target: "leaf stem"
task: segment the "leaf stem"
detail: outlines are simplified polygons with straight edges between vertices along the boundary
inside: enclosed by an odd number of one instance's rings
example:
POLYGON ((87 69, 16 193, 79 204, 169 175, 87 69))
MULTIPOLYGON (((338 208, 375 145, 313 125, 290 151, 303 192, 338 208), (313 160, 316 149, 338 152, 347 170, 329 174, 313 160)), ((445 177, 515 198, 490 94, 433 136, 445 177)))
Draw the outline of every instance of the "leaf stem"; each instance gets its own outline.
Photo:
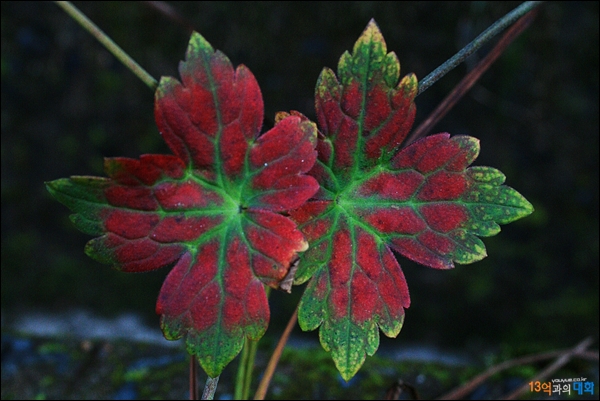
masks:
POLYGON ((457 53, 441 65, 419 82, 419 87, 417 96, 422 93, 430 87, 437 81, 461 63, 489 40, 528 12, 542 3, 542 1, 527 1, 522 4, 495 22, 476 38, 457 53))
POLYGON ((205 386, 202 396, 201 400, 212 400, 214 399, 214 395, 216 391, 219 379, 220 376, 218 376, 215 378, 208 377, 205 386))
POLYGON ((469 90, 506 49, 530 24, 533 20, 537 11, 533 10, 517 21, 502 37, 495 46, 456 86, 452 91, 436 108, 407 138, 401 147, 406 147, 421 137, 426 136, 433 126, 451 110, 454 106, 469 90))
POLYGON ((243 388, 242 397, 243 400, 248 400, 250 392, 250 387, 252 380, 252 374, 256 355, 258 346, 258 340, 254 341, 255 340, 248 340, 249 343, 248 362, 247 366, 245 370, 244 384, 243 388))
POLYGON ((264 400, 270 383, 281 356, 284 348, 297 321, 298 311, 298 306, 294 312, 289 321, 273 353, 263 374, 262 379, 254 396, 254 400, 264 400))
POLYGON ((249 344, 250 340, 247 338, 245 338, 243 348, 241 353, 235 382, 234 391, 234 399, 238 400, 242 400, 245 385, 244 381, 246 377, 246 371, 248 362, 249 350, 249 344))
POLYGON ((149 87, 154 91, 158 87, 158 82, 136 62, 123 50, 107 35, 79 10, 74 5, 67 1, 56 1, 55 3, 59 6, 102 44, 120 61, 149 87))
MULTIPOLYGON (((235 382, 234 395, 234 399, 239 400, 245 400, 249 398, 252 379, 252 374, 256 357, 259 340, 252 340, 246 337, 245 340, 241 355, 235 382)), ((272 289, 265 285, 265 289, 266 297, 268 298, 272 289)))
POLYGON ((190 355, 189 376, 189 400, 197 400, 197 363, 195 359, 194 355, 190 355))

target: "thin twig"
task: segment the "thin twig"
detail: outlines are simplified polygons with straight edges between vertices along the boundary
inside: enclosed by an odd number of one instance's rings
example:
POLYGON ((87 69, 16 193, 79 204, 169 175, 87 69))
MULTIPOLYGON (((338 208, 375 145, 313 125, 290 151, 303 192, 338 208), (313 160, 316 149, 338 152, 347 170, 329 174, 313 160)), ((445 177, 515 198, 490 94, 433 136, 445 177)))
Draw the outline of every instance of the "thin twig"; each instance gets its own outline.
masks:
POLYGON ((296 308, 287 325, 271 357, 265 370, 261 381, 254 396, 254 400, 264 400, 267 391, 284 348, 297 321, 298 312, 298 308, 296 308))
MULTIPOLYGON (((550 359, 560 357, 573 351, 573 349, 566 349, 541 353, 518 358, 506 361, 491 367, 484 372, 478 375, 459 387, 437 398, 439 400, 451 400, 464 399, 479 386, 489 378, 505 370, 518 366, 531 364, 550 359)), ((581 350, 573 354, 573 357, 595 361, 599 361, 599 356, 598 352, 581 350)))
POLYGON ((55 3, 59 6, 66 12, 85 29, 97 39, 102 44, 120 61, 149 87, 154 91, 158 87, 158 82, 136 62, 123 50, 115 43, 110 38, 78 9, 74 5, 67 1, 56 1, 55 3))
POLYGON ((535 17, 537 10, 533 10, 520 19, 507 31, 488 55, 478 63, 476 67, 465 76, 453 90, 438 106, 410 135, 405 142, 404 147, 418 139, 428 134, 429 130, 454 107, 454 105, 458 102, 489 68, 513 41, 529 26, 535 17))
POLYGON ((219 379, 220 376, 218 376, 215 378, 208 377, 205 386, 202 396, 201 400, 213 400, 217 387, 219 379))
POLYGON ((143 3, 154 10, 165 16, 176 23, 182 27, 186 30, 187 34, 191 34, 195 29, 193 25, 189 20, 184 17, 173 7, 168 3, 164 1, 144 1, 143 3))
MULTIPOLYGON (((530 381, 543 381, 553 373, 569 362, 574 355, 581 351, 583 351, 591 345, 594 341, 592 337, 588 337, 575 346, 572 350, 563 354, 547 367, 531 379, 530 381)), ((514 400, 529 389, 529 384, 526 383, 503 399, 510 400, 514 400)))
POLYGON ((510 25, 519 18, 543 2, 537 1, 529 1, 522 4, 497 21, 466 46, 453 56, 420 81, 417 96, 425 91, 438 80, 461 63, 472 54, 493 37, 510 25))
POLYGON ((197 400, 198 395, 197 388, 197 371, 195 358, 194 355, 190 355, 189 376, 189 400, 197 400))

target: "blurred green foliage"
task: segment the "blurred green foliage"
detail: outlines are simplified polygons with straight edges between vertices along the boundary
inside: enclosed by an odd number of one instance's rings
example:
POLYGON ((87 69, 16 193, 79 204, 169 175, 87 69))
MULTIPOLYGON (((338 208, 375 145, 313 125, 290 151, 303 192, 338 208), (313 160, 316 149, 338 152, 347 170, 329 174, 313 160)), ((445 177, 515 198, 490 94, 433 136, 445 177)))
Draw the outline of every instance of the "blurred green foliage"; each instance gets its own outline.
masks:
MULTIPOLYGON (((435 130, 481 138, 481 155, 475 164, 495 166, 507 175, 507 182, 535 205, 534 215, 504 227, 502 234, 485 240, 489 257, 480 262, 448 271, 435 271, 400 259, 411 290, 412 301, 398 345, 407 340, 474 348, 500 343, 569 346, 590 334, 598 337, 598 2, 549 2, 541 6, 536 20, 483 77, 473 89, 438 125, 435 130)), ((143 153, 168 152, 153 122, 153 93, 53 3, 1 2, 1 95, 2 309, 7 310, 23 307, 55 309, 86 305, 105 315, 133 309, 156 321, 153 306, 166 270, 141 275, 121 274, 84 256, 83 245, 91 238, 77 231, 68 220, 68 210, 50 198, 42 182, 72 175, 102 175, 103 156, 136 157, 143 153)), ((390 49, 398 53, 403 75, 413 71, 421 79, 519 2, 329 2, 309 4, 298 2, 177 2, 169 3, 215 46, 229 56, 235 66, 244 62, 258 78, 265 102, 265 128, 271 127, 277 110, 297 110, 315 119, 313 90, 321 68, 335 67, 342 52, 349 49, 372 17, 378 22, 390 49)), ((183 58, 189 35, 185 28, 143 3, 78 3, 80 8, 155 77, 177 74, 177 62, 183 58)), ((417 124, 422 121, 487 50, 490 45, 417 98, 417 124)), ((277 297, 271 326, 282 327, 292 312, 298 297, 277 297)))

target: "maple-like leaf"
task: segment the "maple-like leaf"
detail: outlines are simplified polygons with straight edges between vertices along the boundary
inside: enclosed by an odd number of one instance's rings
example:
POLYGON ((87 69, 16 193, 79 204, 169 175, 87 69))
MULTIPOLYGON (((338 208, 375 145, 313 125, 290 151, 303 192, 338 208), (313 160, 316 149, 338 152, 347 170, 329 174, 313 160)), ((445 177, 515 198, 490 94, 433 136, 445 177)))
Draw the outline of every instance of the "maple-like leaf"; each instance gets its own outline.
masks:
POLYGON ((263 119, 263 101, 257 82, 249 70, 241 64, 235 71, 226 55, 214 49, 200 34, 194 33, 190 40, 185 59, 179 66, 181 83, 171 77, 163 77, 155 94, 155 116, 158 128, 174 155, 142 155, 139 159, 111 158, 105 160, 106 178, 79 176, 48 182, 47 187, 54 197, 74 211, 71 219, 79 229, 89 234, 101 236, 88 242, 84 251, 91 257, 126 272, 142 272, 173 265, 161 289, 156 308, 161 317, 161 326, 166 339, 175 339, 185 336, 188 351, 196 356, 206 372, 214 378, 240 352, 245 336, 256 341, 264 334, 269 320, 269 310, 263 283, 276 288, 285 277, 298 252, 306 251, 308 244, 292 220, 280 213, 300 206, 318 190, 319 186, 314 178, 304 174, 312 167, 317 157, 315 125, 296 116, 281 120, 267 133, 259 135, 263 119))
POLYGON ((379 328, 389 337, 397 336, 403 324, 404 310, 410 303, 408 288, 403 273, 392 251, 430 267, 443 269, 452 268, 455 262, 464 264, 478 261, 486 256, 484 244, 477 236, 492 236, 500 231, 498 224, 505 224, 530 214, 534 207, 513 188, 502 185, 506 177, 498 170, 487 167, 467 167, 479 154, 479 141, 469 136, 451 136, 445 133, 424 138, 401 150, 400 146, 410 130, 415 114, 414 100, 419 86, 413 73, 399 81, 400 66, 395 53, 387 53, 385 41, 375 22, 371 21, 354 46, 352 54, 345 52, 339 61, 337 77, 332 70, 325 68, 319 77, 316 88, 316 107, 320 132, 317 147, 318 161, 309 173, 319 181, 321 188, 314 198, 289 214, 298 222, 311 247, 302 257, 294 280, 296 285, 311 279, 301 300, 298 319, 303 330, 314 330, 320 326, 320 342, 330 352, 343 378, 348 381, 359 369, 367 355, 373 355, 379 346, 379 328))

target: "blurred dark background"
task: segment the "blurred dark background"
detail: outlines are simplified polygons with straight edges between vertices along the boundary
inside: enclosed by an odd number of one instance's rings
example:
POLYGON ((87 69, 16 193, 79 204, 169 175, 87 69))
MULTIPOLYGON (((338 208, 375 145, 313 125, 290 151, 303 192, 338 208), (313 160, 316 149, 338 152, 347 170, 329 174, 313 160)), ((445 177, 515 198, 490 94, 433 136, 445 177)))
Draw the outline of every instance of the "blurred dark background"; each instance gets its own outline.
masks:
MULTIPOLYGON (((535 214, 502 228, 500 235, 484 239, 489 256, 481 262, 447 271, 435 271, 400 259, 413 299, 402 331, 394 346, 416 341, 464 350, 503 345, 543 349, 570 346, 589 335, 598 336, 598 72, 598 2, 551 2, 543 4, 534 23, 516 40, 470 92, 436 127, 435 132, 472 135, 481 140, 481 154, 475 164, 495 166, 507 175, 507 182, 535 205, 535 214)), ((7 315, 32 310, 54 312, 84 306, 103 316, 114 316, 124 311, 136 311, 159 330, 153 306, 167 270, 143 274, 121 274, 84 256, 83 246, 91 238, 77 231, 68 219, 69 210, 51 198, 42 182, 72 175, 102 175, 102 157, 170 152, 159 136, 153 120, 153 92, 52 2, 1 2, 1 92, 2 312, 7 315)), ((265 105, 265 128, 272 126, 276 111, 297 109, 314 120, 313 88, 322 67, 336 68, 341 53, 350 49, 370 19, 375 17, 390 50, 398 53, 403 75, 412 71, 421 79, 515 6, 519 2, 197 2, 174 2, 169 4, 236 65, 243 63, 251 69, 261 86, 265 105)), ((162 75, 177 75, 177 63, 183 58, 189 35, 184 27, 142 2, 86 3, 74 3, 157 79, 162 75)), ((487 46, 416 99, 418 125, 491 47, 487 46)), ((291 314, 302 291, 298 287, 292 296, 274 294, 270 333, 278 334, 291 314)))

